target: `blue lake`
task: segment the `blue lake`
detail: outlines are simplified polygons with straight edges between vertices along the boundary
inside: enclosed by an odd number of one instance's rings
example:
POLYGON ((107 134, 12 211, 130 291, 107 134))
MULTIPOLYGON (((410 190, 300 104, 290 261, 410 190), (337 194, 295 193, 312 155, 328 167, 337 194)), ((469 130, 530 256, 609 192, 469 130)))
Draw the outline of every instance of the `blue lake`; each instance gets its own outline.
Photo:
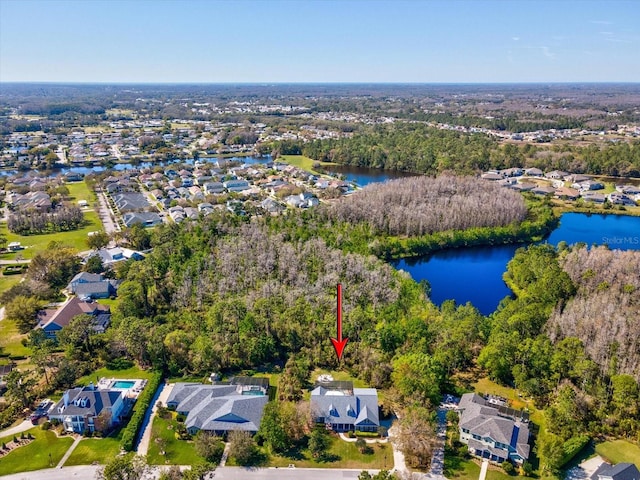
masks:
MULTIPOLYGON (((427 280, 431 286, 431 300, 438 305, 449 299, 454 299, 459 305, 470 301, 482 313, 487 315, 493 312, 503 298, 511 293, 501 278, 518 246, 512 245, 490 247, 477 247, 442 251, 430 256, 411 259, 406 259, 393 262, 393 266, 408 272, 416 281, 427 280)), ((562 216, 560 225, 545 241, 554 245, 562 241, 572 244, 583 242, 589 244, 606 244, 611 248, 640 250, 640 217, 613 215, 594 215, 567 213, 562 216)))

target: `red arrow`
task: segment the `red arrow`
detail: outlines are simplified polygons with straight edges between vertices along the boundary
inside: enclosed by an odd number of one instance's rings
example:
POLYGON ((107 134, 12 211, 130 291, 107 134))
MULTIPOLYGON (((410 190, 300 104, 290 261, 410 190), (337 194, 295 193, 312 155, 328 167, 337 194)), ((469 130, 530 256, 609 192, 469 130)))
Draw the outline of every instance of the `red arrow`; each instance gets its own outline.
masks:
POLYGON ((344 348, 348 342, 348 338, 342 338, 342 288, 341 284, 337 284, 337 339, 331 338, 330 339, 333 345, 339 360, 341 359, 343 352, 344 348))

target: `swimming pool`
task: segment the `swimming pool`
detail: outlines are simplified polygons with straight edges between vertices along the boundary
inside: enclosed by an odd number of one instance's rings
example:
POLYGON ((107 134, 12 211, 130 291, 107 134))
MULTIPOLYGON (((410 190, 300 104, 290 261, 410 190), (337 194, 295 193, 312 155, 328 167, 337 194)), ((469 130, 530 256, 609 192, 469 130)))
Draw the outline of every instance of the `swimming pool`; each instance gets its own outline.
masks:
POLYGON ((128 389, 133 387, 134 386, 136 382, 134 381, 116 381, 112 384, 112 388, 124 389, 128 389))

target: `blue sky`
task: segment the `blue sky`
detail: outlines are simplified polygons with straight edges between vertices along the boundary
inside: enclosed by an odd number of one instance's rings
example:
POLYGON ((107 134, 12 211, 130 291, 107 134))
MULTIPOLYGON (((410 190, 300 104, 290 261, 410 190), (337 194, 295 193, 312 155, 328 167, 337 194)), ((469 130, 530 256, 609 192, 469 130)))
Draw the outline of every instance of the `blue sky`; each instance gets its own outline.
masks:
POLYGON ((409 0, 264 1, 78 0, 0 0, 0 81, 147 82, 541 82, 604 81, 640 82, 640 0, 536 0, 469 1, 409 0))

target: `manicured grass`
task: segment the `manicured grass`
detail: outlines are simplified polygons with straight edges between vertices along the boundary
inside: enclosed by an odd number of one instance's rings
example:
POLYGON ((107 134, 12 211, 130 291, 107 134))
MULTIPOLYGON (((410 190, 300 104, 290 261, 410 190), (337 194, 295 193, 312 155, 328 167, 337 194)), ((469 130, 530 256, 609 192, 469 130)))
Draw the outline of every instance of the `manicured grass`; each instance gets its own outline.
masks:
POLYGON ((103 377, 108 378, 135 379, 150 379, 153 373, 151 370, 143 370, 136 366, 122 370, 113 370, 106 367, 96 370, 93 372, 78 379, 76 384, 81 385, 87 385, 91 382, 95 382, 103 377))
POLYGON ((105 464, 119 454, 120 450, 120 438, 116 437, 107 437, 109 438, 93 439, 94 438, 83 439, 74 450, 63 466, 86 465, 96 462, 100 464, 105 464))
MULTIPOLYGON (((316 161, 308 157, 301 155, 282 155, 278 157, 277 161, 281 161, 300 168, 311 173, 315 174, 319 174, 321 172, 318 172, 313 169, 313 165, 316 161)), ((328 162, 317 162, 324 166, 336 165, 334 163, 328 162)))
POLYGON ((27 356, 31 353, 30 349, 22 345, 21 340, 27 338, 28 334, 20 334, 15 322, 12 320, 6 318, 0 322, 0 348, 5 353, 16 356, 27 356))
MULTIPOLYGON (((28 431, 35 437, 35 440, 25 446, 16 449, 0 459, 0 476, 15 473, 42 469, 50 467, 50 463, 55 467, 74 441, 71 437, 57 437, 54 431, 44 431, 36 427, 28 431)), ((12 440, 12 436, 0 439, 0 442, 7 442, 12 440)))
POLYGON ((640 468, 640 447, 637 445, 625 440, 613 440, 615 441, 604 442, 596 445, 596 452, 605 459, 614 464, 624 462, 635 463, 638 468, 640 468))
POLYGON ((148 464, 153 465, 166 464, 191 465, 204 462, 203 458, 196 454, 192 441, 186 441, 177 439, 175 434, 177 422, 175 413, 172 413, 171 419, 165 419, 155 416, 153 422, 151 439, 147 456, 148 464), (165 455, 160 455, 160 450, 156 441, 157 438, 162 438, 166 441, 165 455))
MULTIPOLYGON (((448 479, 465 480, 476 480, 479 478, 480 470, 479 464, 470 459, 461 459, 457 457, 445 457, 445 465, 444 474, 448 479)), ((487 480, 511 480, 515 478, 522 479, 532 478, 531 477, 521 476, 511 476, 491 464, 486 477, 487 480)))
POLYGON ((361 468, 366 469, 391 469, 393 466, 393 456, 392 449, 390 444, 370 444, 374 451, 372 454, 361 454, 356 446, 354 442, 345 442, 336 435, 331 435, 331 442, 326 461, 319 460, 313 458, 307 449, 301 449, 297 451, 290 457, 275 455, 270 456, 268 462, 268 466, 286 467, 290 464, 294 464, 297 468, 328 468, 357 469, 361 468))
POLYGON ((317 380, 320 375, 327 374, 332 376, 334 381, 349 381, 353 382, 353 386, 357 388, 365 388, 370 387, 366 383, 359 379, 350 375, 348 372, 342 371, 332 371, 320 369, 316 369, 312 371, 310 378, 310 382, 313 386, 317 380))
POLYGON ((75 203, 79 200, 88 200, 90 207, 84 210, 84 216, 86 223, 81 229, 65 232, 58 232, 46 234, 22 236, 14 234, 8 231, 5 223, 0 224, 0 233, 6 236, 8 243, 16 241, 21 243, 24 249, 14 253, 3 254, 1 258, 4 260, 13 260, 19 253, 24 259, 32 258, 35 253, 46 249, 47 245, 52 241, 57 241, 73 247, 80 251, 88 250, 86 240, 89 232, 103 230, 103 226, 98 215, 93 209, 96 199, 95 193, 89 189, 85 182, 73 182, 65 185, 69 190, 69 200, 75 203))

